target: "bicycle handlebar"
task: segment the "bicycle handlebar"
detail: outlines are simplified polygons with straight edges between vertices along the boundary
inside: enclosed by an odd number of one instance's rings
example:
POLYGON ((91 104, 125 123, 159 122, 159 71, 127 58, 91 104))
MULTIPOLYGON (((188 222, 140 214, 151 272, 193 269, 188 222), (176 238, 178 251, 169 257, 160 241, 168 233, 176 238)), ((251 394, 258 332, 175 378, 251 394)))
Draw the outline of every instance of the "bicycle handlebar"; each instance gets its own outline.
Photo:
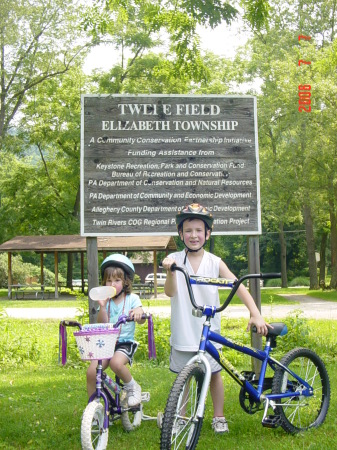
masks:
MULTIPOLYGON (((125 324, 127 322, 134 321, 134 318, 132 318, 129 316, 125 314, 122 314, 118 319, 116 323, 112 326, 115 328, 118 328, 121 324, 125 324)), ((149 314, 143 314, 141 318, 142 319, 148 319, 152 316, 149 314)))
POLYGON ((281 273, 270 273, 248 274, 243 276, 238 279, 232 280, 228 280, 221 278, 216 278, 200 277, 190 276, 186 269, 173 263, 170 269, 172 271, 179 271, 184 275, 191 303, 195 309, 203 311, 206 305, 197 305, 193 294, 192 285, 195 284, 214 285, 230 287, 232 288, 230 293, 225 301, 220 307, 216 308, 215 313, 222 312, 228 306, 238 289, 242 282, 248 279, 266 279, 281 278, 281 273), (202 282, 194 281, 200 278, 202 282))

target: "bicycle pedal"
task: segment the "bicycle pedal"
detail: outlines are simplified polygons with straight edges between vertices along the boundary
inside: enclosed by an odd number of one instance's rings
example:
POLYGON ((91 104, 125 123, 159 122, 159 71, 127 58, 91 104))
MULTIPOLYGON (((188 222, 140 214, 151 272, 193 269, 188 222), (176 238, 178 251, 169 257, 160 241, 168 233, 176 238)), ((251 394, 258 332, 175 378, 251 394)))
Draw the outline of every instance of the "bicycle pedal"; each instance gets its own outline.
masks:
POLYGON ((150 400, 150 393, 148 392, 142 392, 141 397, 141 399, 142 403, 147 402, 151 401, 150 400))
POLYGON ((262 420, 262 424, 264 427, 271 428, 276 428, 280 425, 281 419, 282 418, 278 415, 268 415, 262 420))
POLYGON ((256 375, 255 372, 251 371, 242 371, 241 373, 247 381, 254 381, 256 379, 256 375))

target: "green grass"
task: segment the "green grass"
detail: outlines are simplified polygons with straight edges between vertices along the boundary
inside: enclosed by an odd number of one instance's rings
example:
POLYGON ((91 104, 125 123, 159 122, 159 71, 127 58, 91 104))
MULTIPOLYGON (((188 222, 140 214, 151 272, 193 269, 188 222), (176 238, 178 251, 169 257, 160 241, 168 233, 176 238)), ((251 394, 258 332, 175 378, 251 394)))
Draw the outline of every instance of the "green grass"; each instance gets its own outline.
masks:
POLYGON ((75 299, 63 300, 64 299, 56 300, 52 300, 48 299, 44 300, 5 300, 0 297, 0 307, 7 308, 53 308, 76 307, 81 307, 81 302, 75 299))
MULTIPOLYGON (((37 308, 56 307, 54 308, 69 307, 81 307, 81 300, 75 299, 62 299, 53 300, 55 299, 35 300, 8 300, 7 297, 0 297, 0 308, 30 308, 32 307, 37 308)), ((261 290, 261 300, 262 304, 288 304, 291 302, 278 295, 275 289, 261 290)), ((170 306, 170 299, 142 299, 143 306, 170 306)), ((220 290, 220 299, 222 303, 225 300, 228 294, 229 290, 220 290)), ((242 304, 241 300, 235 296, 231 304, 242 304)))
MULTIPOLYGON (((41 372, 35 369, 27 372, 17 371, 1 376, 1 410, 7 412, 0 417, 0 433, 1 437, 0 448, 8 450, 17 449, 80 450, 80 434, 81 416, 86 404, 85 381, 85 369, 69 369, 55 366, 44 368, 41 372)), ((237 385, 225 375, 225 413, 229 424, 230 434, 216 437, 211 429, 212 407, 208 397, 204 422, 199 442, 198 449, 220 449, 227 448, 239 450, 263 450, 267 448, 271 450, 305 449, 326 450, 336 448, 337 440, 335 432, 336 427, 337 399, 333 389, 330 408, 326 421, 322 427, 294 436, 286 434, 282 429, 266 429, 261 426, 261 413, 249 416, 240 408, 238 400, 239 391, 237 385)), ((144 413, 156 417, 158 411, 163 411, 169 391, 175 376, 165 367, 153 367, 149 364, 134 364, 133 374, 144 390, 150 391, 151 395, 150 403, 144 405, 144 413)), ((109 448, 153 450, 159 448, 160 432, 154 420, 142 422, 140 428, 130 433, 124 431, 119 421, 109 430, 109 448)), ((336 376, 337 364, 329 366, 332 385, 336 386, 337 382, 336 376)))
MULTIPOLYGON (((261 291, 261 303, 266 305, 269 304, 293 304, 297 302, 285 299, 281 294, 306 295, 328 301, 337 301, 337 290, 317 290, 317 291, 306 288, 263 288, 261 291)), ((64 299, 26 300, 8 300, 6 289, 0 289, 0 307, 7 308, 9 307, 14 308, 32 307, 36 308, 53 307, 76 307, 81 305, 81 300, 75 297, 68 299, 64 299)), ((142 299, 143 305, 146 306, 170 306, 170 301, 165 299, 142 299)), ((221 303, 225 300, 230 290, 223 289, 225 290, 219 289, 221 303)), ((243 304, 236 295, 230 304, 243 304)))
MULTIPOLYGON (((80 450, 80 434, 81 416, 86 404, 85 376, 87 364, 79 360, 72 333, 68 330, 68 364, 64 367, 58 365, 58 321, 49 320, 41 321, 8 319, 4 317, 0 321, 0 412, 0 449, 80 450)), ((304 344, 318 352, 326 363, 331 382, 331 401, 329 413, 323 426, 295 436, 288 435, 281 429, 265 429, 261 425, 262 414, 248 415, 241 409, 238 399, 239 388, 225 373, 225 414, 229 423, 230 433, 225 436, 215 436, 211 429, 212 407, 208 397, 205 417, 198 448, 208 450, 228 448, 238 450, 273 450, 306 449, 320 450, 336 448, 337 444, 336 430, 337 422, 337 345, 335 337, 337 333, 337 321, 307 320, 291 316, 285 320, 291 332, 279 341, 276 357, 293 347, 304 344)), ((156 343, 160 359, 157 363, 148 361, 143 348, 147 334, 146 327, 137 327, 138 339, 141 343, 132 371, 135 378, 151 396, 150 402, 144 405, 144 413, 156 418, 158 411, 164 411, 167 398, 175 376, 167 367, 169 356, 168 333, 169 319, 156 320, 155 327, 156 343)), ((159 447, 160 432, 155 420, 142 423, 140 428, 127 434, 118 421, 110 429, 109 448, 152 450, 159 447)), ((222 325, 233 339, 245 342, 249 342, 249 334, 245 332, 246 320, 223 319, 222 325)), ((231 352, 228 356, 239 369, 250 369, 250 357, 236 358, 231 352)))

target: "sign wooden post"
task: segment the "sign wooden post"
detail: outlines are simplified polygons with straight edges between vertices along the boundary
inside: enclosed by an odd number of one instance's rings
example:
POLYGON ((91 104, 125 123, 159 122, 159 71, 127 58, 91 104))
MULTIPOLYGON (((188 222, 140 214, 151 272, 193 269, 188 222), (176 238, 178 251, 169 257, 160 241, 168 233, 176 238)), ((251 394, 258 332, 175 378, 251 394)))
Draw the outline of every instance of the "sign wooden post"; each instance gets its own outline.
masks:
POLYGON ((87 258, 88 280, 88 288, 89 310, 89 323, 96 323, 97 319, 97 302, 92 301, 89 295, 90 289, 99 285, 98 262, 98 255, 97 238, 91 237, 86 237, 87 249, 87 258))
MULTIPOLYGON (((260 273, 260 266, 259 243, 259 236, 248 236, 248 273, 260 273)), ((261 296, 260 279, 249 279, 249 289, 252 296, 260 312, 261 312, 261 296)), ((256 333, 251 332, 251 342, 252 346, 261 349, 262 347, 262 337, 256 333)), ((253 358, 252 359, 253 371, 258 375, 261 369, 261 362, 253 358)))

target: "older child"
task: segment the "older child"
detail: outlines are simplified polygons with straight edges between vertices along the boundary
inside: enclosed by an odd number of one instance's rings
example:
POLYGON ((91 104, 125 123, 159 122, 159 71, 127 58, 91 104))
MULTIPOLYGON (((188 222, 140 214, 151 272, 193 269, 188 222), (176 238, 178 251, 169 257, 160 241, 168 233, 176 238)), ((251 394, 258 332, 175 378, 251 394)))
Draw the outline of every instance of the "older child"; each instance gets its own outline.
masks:
MULTIPOLYGON (((137 348, 137 344, 134 340, 135 322, 140 323, 144 323, 146 319, 142 319, 143 310, 139 296, 131 293, 133 280, 135 272, 133 264, 126 256, 119 254, 112 254, 105 259, 101 265, 102 285, 113 286, 116 290, 116 294, 113 298, 98 302, 100 306, 97 318, 98 323, 115 323, 121 314, 129 315, 135 319, 122 325, 121 326, 113 357, 109 360, 103 360, 103 370, 109 366, 114 373, 123 381, 128 400, 128 405, 131 407, 138 405, 141 401, 141 388, 138 383, 134 380, 127 366, 128 362, 131 366, 134 354, 137 348)), ((87 372, 87 390, 89 398, 95 392, 96 386, 96 373, 97 361, 92 361, 89 366, 87 372)))
MULTIPOLYGON (((184 250, 171 254, 163 260, 163 267, 168 270, 165 286, 165 292, 171 299, 171 341, 170 370, 177 373, 181 371, 188 361, 198 351, 203 319, 192 316, 190 302, 185 282, 181 273, 169 271, 173 262, 180 266, 184 265, 188 272, 192 275, 229 278, 236 278, 224 262, 218 257, 204 250, 204 246, 210 237, 213 226, 213 216, 205 207, 195 203, 186 206, 175 216, 179 235, 185 246, 184 250)), ((214 359, 207 354, 211 365, 212 373, 210 388, 214 411, 212 427, 216 433, 223 433, 228 432, 228 425, 223 413, 224 395, 223 383, 221 375, 221 366, 216 363, 214 359)), ((247 329, 249 331, 252 325, 256 326, 258 333, 266 336, 269 326, 262 317, 252 297, 242 284, 236 293, 250 311, 250 318, 247 329)), ((210 305, 219 306, 219 295, 217 286, 192 286, 196 302, 201 305, 206 303, 210 305)), ((218 313, 215 318, 211 320, 211 329, 219 333, 221 318, 218 313)))

